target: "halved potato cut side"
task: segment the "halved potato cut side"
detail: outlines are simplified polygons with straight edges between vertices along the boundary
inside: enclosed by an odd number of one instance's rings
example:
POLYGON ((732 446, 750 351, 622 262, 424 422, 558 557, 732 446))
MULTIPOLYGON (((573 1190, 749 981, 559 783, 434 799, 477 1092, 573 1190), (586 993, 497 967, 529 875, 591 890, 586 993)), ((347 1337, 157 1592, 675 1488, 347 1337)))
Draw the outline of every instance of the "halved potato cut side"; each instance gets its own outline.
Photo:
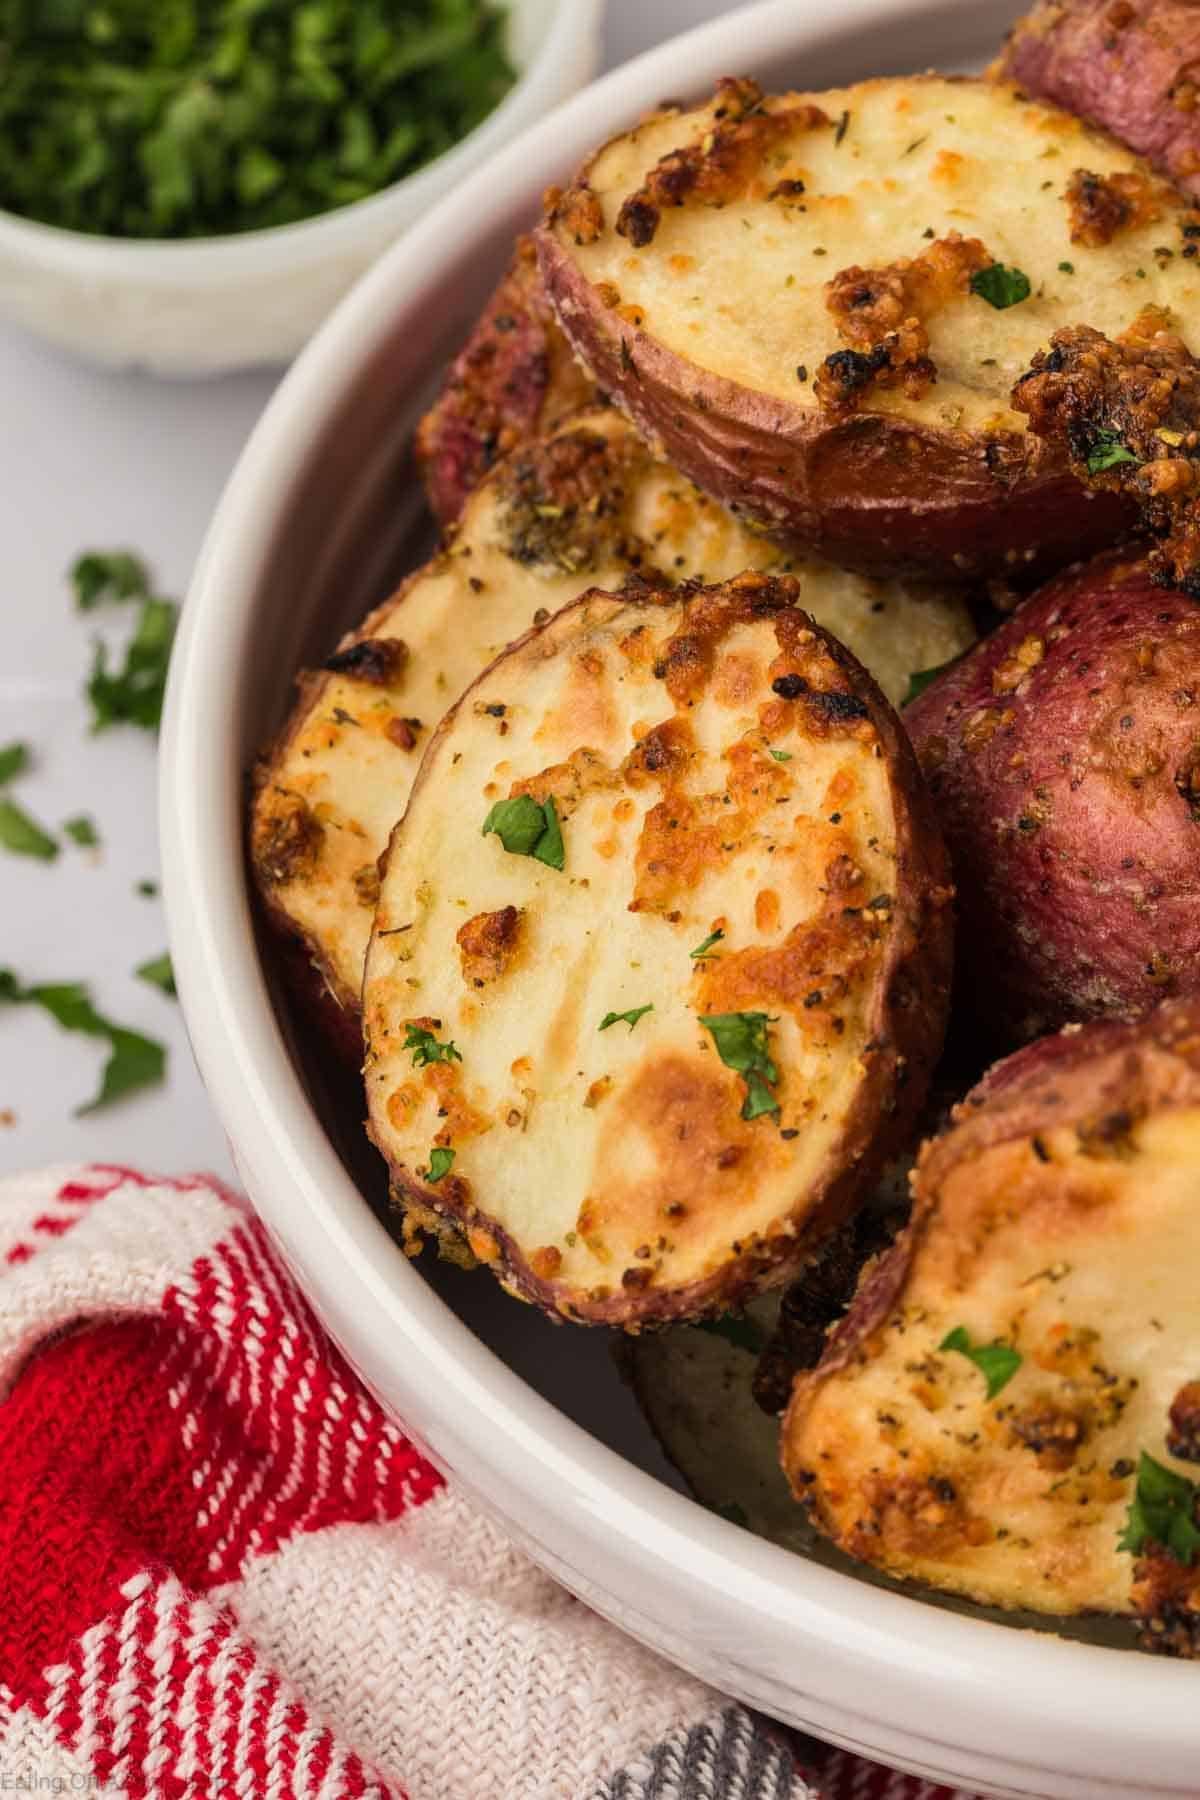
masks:
POLYGON ((942 664, 974 638, 967 609, 953 589, 869 580, 793 556, 746 528, 644 448, 630 425, 612 409, 594 409, 499 467, 472 498, 444 553, 416 574, 341 645, 324 669, 302 678, 297 707, 257 771, 250 832, 252 866, 273 923, 304 946, 325 997, 324 1019, 357 1052, 357 1018, 364 960, 378 888, 377 860, 405 806, 423 752, 441 716, 507 643, 596 583, 614 587, 641 572, 665 580, 719 580, 750 568, 796 573, 802 604, 861 656, 893 699, 904 693, 910 672, 942 664))
POLYGON ((658 113, 599 150, 555 206, 537 238, 545 283, 562 325, 597 381, 692 479, 816 551, 855 566, 997 572, 1080 555, 1112 538, 1126 516, 1110 497, 1090 498, 1070 476, 1061 454, 1029 434, 1010 392, 1055 330, 1084 321, 1115 337, 1152 306, 1186 335, 1200 312, 1193 208, 1128 150, 1076 120, 1001 83, 928 77, 874 80, 832 92, 764 96, 751 81, 727 81, 703 108, 658 113))
POLYGON ((910 749, 893 711, 860 664, 798 608, 794 578, 749 574, 690 595, 591 592, 495 662, 446 719, 432 743, 388 855, 364 988, 369 1126, 401 1199, 452 1222, 513 1291, 566 1319, 623 1324, 699 1315, 789 1279, 865 1191, 919 1108, 943 1029, 952 928, 943 854, 910 749))
POLYGON ((1126 1547, 1143 1452, 1186 1492, 1200 1456, 1200 1344, 1194 1293, 1200 1231, 1200 1007, 1181 1001, 1135 1026, 1091 1026, 1039 1042, 999 1065, 958 1110, 954 1126, 922 1152, 912 1224, 889 1255, 871 1269, 818 1369, 798 1378, 783 1429, 783 1465, 816 1523, 843 1549, 879 1568, 987 1603, 1062 1615, 1096 1611, 1140 1615, 1149 1645, 1193 1656, 1200 1647, 1200 1569, 1172 1556, 1156 1539, 1126 1547))

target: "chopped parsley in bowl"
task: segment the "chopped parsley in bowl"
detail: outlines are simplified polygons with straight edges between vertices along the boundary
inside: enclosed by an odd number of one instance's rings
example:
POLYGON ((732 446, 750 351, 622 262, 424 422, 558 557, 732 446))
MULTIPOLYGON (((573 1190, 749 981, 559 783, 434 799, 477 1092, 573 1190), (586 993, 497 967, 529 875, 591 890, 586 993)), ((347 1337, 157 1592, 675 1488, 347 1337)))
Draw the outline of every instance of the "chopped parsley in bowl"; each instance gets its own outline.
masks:
POLYGON ((217 236, 290 224, 366 198, 435 159, 476 128, 504 97, 516 79, 505 45, 505 14, 493 0, 37 0, 0 0, 0 208, 68 230, 117 237, 167 239, 217 236))
POLYGON ((92 362, 174 376, 195 376, 287 362, 380 253, 521 132, 584 86, 598 68, 604 0, 0 0, 0 318, 92 362))

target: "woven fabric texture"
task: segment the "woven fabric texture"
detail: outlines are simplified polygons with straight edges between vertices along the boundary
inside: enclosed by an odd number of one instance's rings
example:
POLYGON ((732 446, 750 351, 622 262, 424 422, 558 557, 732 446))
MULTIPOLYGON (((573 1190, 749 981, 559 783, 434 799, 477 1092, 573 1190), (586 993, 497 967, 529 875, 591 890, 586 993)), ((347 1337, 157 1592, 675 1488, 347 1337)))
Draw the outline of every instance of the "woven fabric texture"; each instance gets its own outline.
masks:
POLYGON ((128 1168, 57 1169, 0 1182, 0 1787, 3 1791, 213 1800, 762 1800, 956 1800, 945 1791, 841 1754, 826 1756, 676 1670, 620 1634, 541 1572, 449 1487, 364 1389, 322 1332, 242 1201, 209 1180, 156 1180, 128 1168))

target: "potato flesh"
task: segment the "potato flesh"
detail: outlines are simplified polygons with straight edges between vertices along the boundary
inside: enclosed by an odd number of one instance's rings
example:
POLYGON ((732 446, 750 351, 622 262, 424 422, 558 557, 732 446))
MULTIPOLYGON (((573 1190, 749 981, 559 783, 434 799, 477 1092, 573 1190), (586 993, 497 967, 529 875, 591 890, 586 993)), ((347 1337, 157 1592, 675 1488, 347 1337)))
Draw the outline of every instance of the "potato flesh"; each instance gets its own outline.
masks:
POLYGON ((638 250, 613 229, 620 207, 664 153, 705 137, 716 103, 685 115, 654 118, 612 143, 594 161, 588 178, 603 207, 606 228, 592 244, 576 245, 562 226, 558 233, 590 283, 610 282, 622 309, 638 309, 641 330, 702 370, 793 406, 816 408, 811 382, 824 359, 845 345, 826 306, 825 283, 853 265, 875 268, 913 257, 950 232, 980 239, 993 259, 1027 273, 1032 297, 1001 311, 973 293, 954 296, 924 318, 938 380, 915 400, 898 388, 870 390, 868 409, 954 430, 1024 432, 1026 420, 1009 406, 1011 387, 1056 328, 1083 321, 1115 336, 1148 304, 1169 309, 1186 337, 1200 301, 1196 262, 1182 257, 1181 200, 1151 175, 1160 218, 1127 228, 1099 249, 1072 242, 1065 187, 1078 167, 1103 175, 1145 167, 1129 151, 1056 109, 1025 101, 1008 85, 926 76, 788 97, 778 104, 816 104, 831 120, 778 148, 751 195, 717 208, 694 202, 663 208, 653 242, 638 250), (803 179, 806 191, 795 204, 766 198, 773 184, 803 179))
POLYGON ((651 1295, 705 1281, 745 1243, 797 1230, 808 1190, 831 1159, 860 1086, 884 921, 836 1001, 785 1005, 770 991, 729 996, 726 957, 781 943, 796 923, 825 916, 830 867, 845 856, 857 867, 856 905, 897 889, 895 812, 888 765, 868 725, 820 741, 781 721, 767 743, 759 712, 774 705, 769 666, 779 652, 772 618, 741 624, 722 642, 708 690, 685 715, 695 747, 685 783, 703 821, 738 834, 735 848, 672 862, 658 909, 629 910, 647 891, 635 861, 660 784, 618 776, 587 791, 563 822, 566 868, 559 873, 480 834, 488 808, 514 785, 585 750, 613 771, 675 710, 654 668, 684 616, 681 605, 631 607, 598 595, 492 666, 432 748, 390 855, 366 976, 367 1085, 373 1134, 403 1189, 418 1188, 434 1142, 450 1142, 481 1222, 468 1239, 482 1260, 493 1260, 492 1226, 578 1300, 600 1304, 625 1287, 651 1295), (769 1010, 771 1053, 780 1069, 780 1119, 741 1120, 744 1081, 719 1060, 698 1013, 769 1010), (470 918, 518 907, 521 927, 511 968, 479 991, 465 981, 456 936, 470 918), (432 1017, 463 1054, 453 1074, 415 1069, 403 1046, 406 1022, 432 1017), (690 957, 715 928, 724 930, 720 961, 690 957), (649 1005, 653 1013, 600 1031, 604 1015, 649 1005), (499 704, 510 729, 502 739, 485 708, 499 704), (749 783, 725 806, 739 759, 749 783))
POLYGON ((898 1307, 857 1349, 845 1368, 818 1383, 785 1433, 784 1461, 799 1491, 811 1493, 817 1517, 842 1546, 888 1570, 987 1602, 1054 1613, 1130 1610, 1134 1558, 1118 1549, 1140 1450, 1187 1473, 1163 1448, 1168 1407, 1182 1385, 1198 1376, 1193 1318, 1200 1110, 1183 1108, 1154 1115, 1135 1128, 1131 1146, 1108 1158, 1085 1155, 1073 1129, 1004 1143, 956 1166, 942 1187, 938 1215, 920 1246, 898 1307), (984 1377, 964 1356, 938 1347, 960 1325, 974 1344, 1007 1343, 1022 1353, 1022 1366, 990 1403, 984 1377), (1072 1455, 1059 1433, 1080 1421, 1085 1435, 1072 1455))
POLYGON ((286 882, 269 882, 268 899, 313 949, 340 1003, 353 1006, 359 996, 374 907, 373 866, 405 806, 429 736, 447 709, 503 648, 531 626, 537 613, 556 611, 592 585, 619 586, 638 567, 673 579, 721 580, 750 568, 793 572, 801 582, 800 603, 866 662, 889 697, 898 702, 913 670, 937 666, 968 646, 975 636, 963 601, 947 589, 871 579, 790 555, 745 527, 666 464, 654 462, 621 416, 609 410, 584 413, 564 431, 599 435, 624 459, 626 539, 573 571, 552 562, 521 561, 506 506, 506 474, 499 470, 474 496, 449 549, 368 621, 365 636, 404 642, 409 654, 396 680, 383 690, 337 674, 303 696, 255 802, 254 838, 266 837, 276 816, 301 799, 322 827, 314 861, 286 882), (398 724, 417 719, 409 749, 394 734, 398 724))

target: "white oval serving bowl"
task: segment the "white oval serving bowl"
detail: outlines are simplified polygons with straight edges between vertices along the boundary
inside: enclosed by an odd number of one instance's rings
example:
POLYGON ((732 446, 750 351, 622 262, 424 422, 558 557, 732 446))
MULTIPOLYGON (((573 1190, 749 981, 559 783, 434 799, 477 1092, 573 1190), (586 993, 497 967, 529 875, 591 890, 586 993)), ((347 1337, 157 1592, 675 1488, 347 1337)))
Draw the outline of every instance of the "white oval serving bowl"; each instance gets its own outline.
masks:
POLYGON ((509 50, 519 78, 504 99, 467 137, 429 164, 361 201, 292 225, 240 234, 179 241, 97 237, 46 225, 0 210, 0 315, 59 347, 103 364, 140 367, 165 376, 195 376, 289 361, 344 294, 380 254, 466 176, 489 163, 500 149, 586 83, 596 71, 605 0, 509 0, 509 50))
POLYGON ((593 146, 665 96, 702 91, 727 72, 810 86, 937 64, 948 69, 982 63, 1015 12, 1008 0, 764 0, 654 51, 602 80, 513 144, 413 229, 355 290, 312 343, 273 400, 228 486, 194 580, 172 669, 162 756, 163 863, 176 973, 197 1057, 251 1197, 323 1320, 377 1394, 445 1470, 569 1588, 645 1642, 720 1688, 833 1742, 975 1792, 1083 1800, 1183 1800, 1200 1790, 1200 1669, 947 1611, 786 1552, 711 1514, 679 1492, 611 1372, 603 1334, 562 1328, 547 1353, 548 1324, 502 1296, 490 1280, 411 1266, 366 1201, 374 1167, 319 1060, 307 1060, 273 1003, 252 920, 242 850, 243 774, 285 706, 289 672, 319 654, 387 588, 417 506, 404 454, 432 373, 458 341, 548 182, 565 177, 593 146))

